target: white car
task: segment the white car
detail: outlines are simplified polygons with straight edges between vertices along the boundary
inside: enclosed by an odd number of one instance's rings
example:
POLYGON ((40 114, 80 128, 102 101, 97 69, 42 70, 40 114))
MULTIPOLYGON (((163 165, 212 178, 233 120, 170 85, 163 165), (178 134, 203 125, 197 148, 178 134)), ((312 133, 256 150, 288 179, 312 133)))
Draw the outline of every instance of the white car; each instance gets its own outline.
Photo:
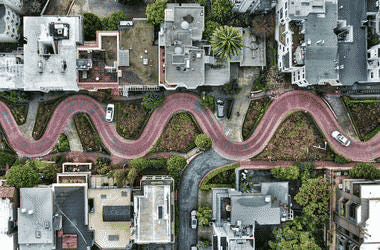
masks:
POLYGON ((196 214, 197 214, 196 210, 192 210, 191 213, 191 227, 192 229, 196 229, 197 227, 197 221, 196 214))
POLYGON ((106 114, 106 121, 108 122, 112 122, 114 117, 114 104, 109 104, 107 105, 106 114))
POLYGON ((343 145, 346 146, 346 147, 350 145, 350 141, 343 135, 339 132, 337 131, 333 131, 332 133, 332 137, 343 145))

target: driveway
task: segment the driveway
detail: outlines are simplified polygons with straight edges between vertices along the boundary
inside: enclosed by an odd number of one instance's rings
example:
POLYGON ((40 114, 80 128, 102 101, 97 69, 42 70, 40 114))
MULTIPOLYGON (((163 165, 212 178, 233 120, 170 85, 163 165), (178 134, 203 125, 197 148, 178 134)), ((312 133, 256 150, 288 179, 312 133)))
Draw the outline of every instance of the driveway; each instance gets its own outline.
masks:
POLYGON ((195 158, 188 166, 182 176, 181 181, 181 185, 178 196, 179 210, 179 218, 180 234, 178 244, 180 250, 185 249, 190 249, 190 246, 197 243, 196 237, 198 232, 190 227, 190 214, 191 210, 196 209, 198 200, 198 185, 203 176, 213 169, 218 167, 233 162, 219 156, 214 150, 210 150, 195 158))

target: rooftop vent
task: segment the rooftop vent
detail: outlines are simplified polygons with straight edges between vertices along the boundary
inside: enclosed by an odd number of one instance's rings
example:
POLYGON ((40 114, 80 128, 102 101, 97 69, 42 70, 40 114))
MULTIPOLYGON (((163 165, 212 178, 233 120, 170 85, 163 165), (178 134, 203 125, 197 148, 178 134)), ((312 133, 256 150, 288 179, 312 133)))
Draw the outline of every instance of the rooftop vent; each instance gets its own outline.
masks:
POLYGON ((270 202, 271 198, 271 196, 267 195, 269 196, 265 196, 265 202, 270 202))
POLYGON ((21 213, 25 214, 27 211, 27 209, 25 208, 21 208, 21 213))

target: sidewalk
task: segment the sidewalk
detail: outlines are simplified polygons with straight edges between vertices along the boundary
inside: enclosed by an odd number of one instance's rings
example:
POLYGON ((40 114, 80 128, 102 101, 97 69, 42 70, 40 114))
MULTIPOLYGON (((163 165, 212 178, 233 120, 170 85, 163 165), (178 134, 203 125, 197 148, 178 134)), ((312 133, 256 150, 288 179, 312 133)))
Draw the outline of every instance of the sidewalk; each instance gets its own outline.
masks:
POLYGON ((19 127, 24 136, 30 140, 34 140, 32 136, 32 134, 36 117, 39 103, 40 99, 40 96, 36 96, 33 100, 29 102, 28 114, 27 115, 26 123, 20 126, 19 127))
POLYGON ((323 98, 325 99, 332 109, 336 116, 337 120, 344 130, 345 131, 341 131, 351 138, 357 141, 361 141, 358 137, 354 127, 351 119, 345 105, 340 97, 336 95, 332 95, 326 94, 323 98))

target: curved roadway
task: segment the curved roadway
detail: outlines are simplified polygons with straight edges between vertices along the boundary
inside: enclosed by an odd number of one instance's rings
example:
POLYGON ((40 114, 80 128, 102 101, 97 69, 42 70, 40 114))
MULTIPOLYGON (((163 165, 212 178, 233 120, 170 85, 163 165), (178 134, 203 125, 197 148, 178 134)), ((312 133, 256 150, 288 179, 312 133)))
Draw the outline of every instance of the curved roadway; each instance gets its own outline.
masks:
POLYGON ((48 154, 55 144, 59 135, 63 131, 70 119, 75 113, 82 112, 89 114, 105 146, 116 156, 129 159, 143 156, 153 147, 171 116, 177 112, 189 111, 193 114, 203 132, 211 137, 213 141, 213 148, 224 157, 235 160, 242 160, 255 156, 263 150, 285 117, 292 112, 302 110, 308 112, 314 119, 329 142, 338 153, 355 161, 365 161, 372 160, 380 156, 379 134, 366 143, 352 141, 349 147, 343 147, 330 136, 333 130, 343 131, 326 104, 320 98, 309 92, 301 91, 293 91, 284 94, 275 99, 266 112, 261 121, 250 138, 243 142, 232 142, 228 140, 212 112, 202 107, 198 97, 186 93, 173 94, 166 99, 162 107, 154 112, 139 139, 132 141, 125 140, 118 135, 113 124, 105 122, 105 112, 101 104, 89 97, 81 95, 69 97, 59 104, 51 118, 44 134, 40 140, 30 140, 24 137, 18 127, 9 109, 4 103, 0 102, 0 122, 7 136, 9 143, 19 154, 29 157, 38 157, 48 154))

